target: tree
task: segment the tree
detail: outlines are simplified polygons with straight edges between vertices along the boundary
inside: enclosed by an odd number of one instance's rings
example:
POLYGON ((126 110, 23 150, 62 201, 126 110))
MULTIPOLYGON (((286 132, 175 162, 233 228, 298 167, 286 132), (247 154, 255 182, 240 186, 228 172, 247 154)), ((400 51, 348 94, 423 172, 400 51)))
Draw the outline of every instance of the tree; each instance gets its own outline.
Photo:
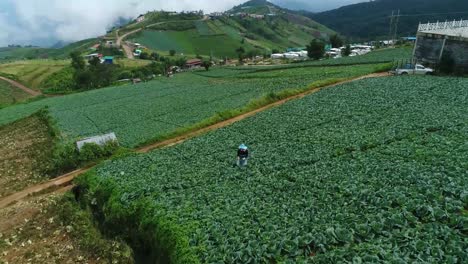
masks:
POLYGON ((242 62, 243 62, 244 58, 245 50, 243 47, 238 47, 240 48, 236 49, 236 53, 238 54, 239 61, 242 62))
POLYGON ((322 58, 325 52, 325 47, 324 43, 315 39, 311 41, 311 42, 307 47, 308 57, 317 60, 321 58, 322 58))
POLYGON ((75 72, 74 77, 76 84, 77 88, 82 89, 87 89, 92 87, 93 75, 89 70, 80 70, 75 72))
POLYGON ((207 70, 205 71, 209 71, 209 70, 212 65, 211 61, 206 60, 202 62, 202 66, 207 70))
POLYGON ((342 55, 346 57, 350 55, 351 53, 351 47, 348 43, 346 46, 342 51, 342 55))
POLYGON ((338 48, 343 46, 343 41, 337 34, 330 36, 330 42, 333 48, 338 48))
POLYGON ((169 52, 170 56, 175 56, 176 55, 176 51, 174 50, 170 50, 169 52))
POLYGON ((139 57, 140 57, 140 59, 144 60, 148 60, 150 57, 150 55, 146 52, 142 52, 139 57))
POLYGON ((160 55, 158 53, 154 52, 152 53, 151 53, 150 57, 152 58, 150 59, 156 60, 156 61, 160 59, 160 55))
POLYGON ((101 63, 100 59, 98 57, 94 57, 88 61, 89 64, 93 66, 96 66, 101 63))
POLYGON ((71 53, 70 56, 72 60, 71 64, 73 68, 77 71, 85 70, 86 64, 84 59, 78 51, 75 51, 71 53))

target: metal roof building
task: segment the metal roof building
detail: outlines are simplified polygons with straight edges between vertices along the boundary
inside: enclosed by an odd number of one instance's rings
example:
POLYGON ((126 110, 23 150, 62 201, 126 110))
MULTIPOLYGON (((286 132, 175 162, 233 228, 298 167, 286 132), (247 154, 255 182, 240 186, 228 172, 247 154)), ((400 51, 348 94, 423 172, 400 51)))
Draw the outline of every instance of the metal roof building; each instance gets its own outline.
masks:
POLYGON ((419 62, 431 65, 436 65, 439 63, 443 56, 450 56, 455 62, 458 68, 462 68, 468 71, 468 20, 459 20, 457 21, 451 21, 422 24, 419 25, 418 29, 417 38, 413 54, 414 59, 419 62))

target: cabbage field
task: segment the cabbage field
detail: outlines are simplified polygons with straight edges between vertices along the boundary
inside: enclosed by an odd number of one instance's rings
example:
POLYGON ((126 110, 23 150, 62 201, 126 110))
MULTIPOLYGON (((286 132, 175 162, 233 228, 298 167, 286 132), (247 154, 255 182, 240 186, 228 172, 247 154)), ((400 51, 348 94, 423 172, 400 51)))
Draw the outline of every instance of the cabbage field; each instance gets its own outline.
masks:
MULTIPOLYGON (((151 140, 159 138, 178 130, 209 118, 220 112, 241 108, 248 104, 251 100, 272 92, 278 92, 287 89, 303 89, 318 81, 327 81, 345 78, 350 78, 373 72, 378 65, 364 65, 351 67, 303 68, 287 70, 278 70, 246 74, 240 70, 235 76, 231 75, 227 78, 215 78, 194 73, 187 73, 179 74, 172 78, 160 78, 154 81, 140 84, 114 87, 91 91, 62 97, 52 98, 6 108, 0 110, 0 124, 5 124, 25 117, 46 106, 51 115, 56 121, 65 138, 70 140, 112 132, 115 132, 121 144, 126 147, 134 147, 151 140)), ((221 69, 209 71, 216 75, 217 71, 225 71, 221 69)))
POLYGON ((413 77, 394 77, 363 80, 331 88, 259 114, 230 126, 170 148, 107 162, 83 179, 89 185, 91 198, 96 199, 103 224, 120 235, 137 236, 154 252, 160 253, 173 263, 465 263, 468 258, 468 140, 468 80, 461 78, 413 77), (245 142, 251 149, 252 156, 248 168, 242 169, 233 166, 237 145, 245 142))

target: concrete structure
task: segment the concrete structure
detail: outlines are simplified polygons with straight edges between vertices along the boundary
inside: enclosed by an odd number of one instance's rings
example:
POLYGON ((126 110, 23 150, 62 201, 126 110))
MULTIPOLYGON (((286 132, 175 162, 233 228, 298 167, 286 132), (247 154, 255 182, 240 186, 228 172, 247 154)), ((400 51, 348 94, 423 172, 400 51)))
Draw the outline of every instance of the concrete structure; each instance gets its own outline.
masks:
POLYGON ((417 38, 413 54, 413 58, 416 62, 434 66, 438 64, 444 55, 451 56, 455 61, 457 68, 461 68, 468 72, 468 20, 458 20, 460 21, 443 22, 420 24, 418 28, 417 38))

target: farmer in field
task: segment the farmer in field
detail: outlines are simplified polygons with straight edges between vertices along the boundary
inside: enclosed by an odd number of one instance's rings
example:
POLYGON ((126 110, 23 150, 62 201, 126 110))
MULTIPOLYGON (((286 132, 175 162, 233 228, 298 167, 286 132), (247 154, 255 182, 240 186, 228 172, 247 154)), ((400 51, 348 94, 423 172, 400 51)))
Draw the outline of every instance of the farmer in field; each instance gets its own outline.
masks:
POLYGON ((240 145, 237 154, 237 165, 240 167, 248 166, 247 165, 249 155, 248 148, 245 144, 241 144, 243 145, 240 145))

